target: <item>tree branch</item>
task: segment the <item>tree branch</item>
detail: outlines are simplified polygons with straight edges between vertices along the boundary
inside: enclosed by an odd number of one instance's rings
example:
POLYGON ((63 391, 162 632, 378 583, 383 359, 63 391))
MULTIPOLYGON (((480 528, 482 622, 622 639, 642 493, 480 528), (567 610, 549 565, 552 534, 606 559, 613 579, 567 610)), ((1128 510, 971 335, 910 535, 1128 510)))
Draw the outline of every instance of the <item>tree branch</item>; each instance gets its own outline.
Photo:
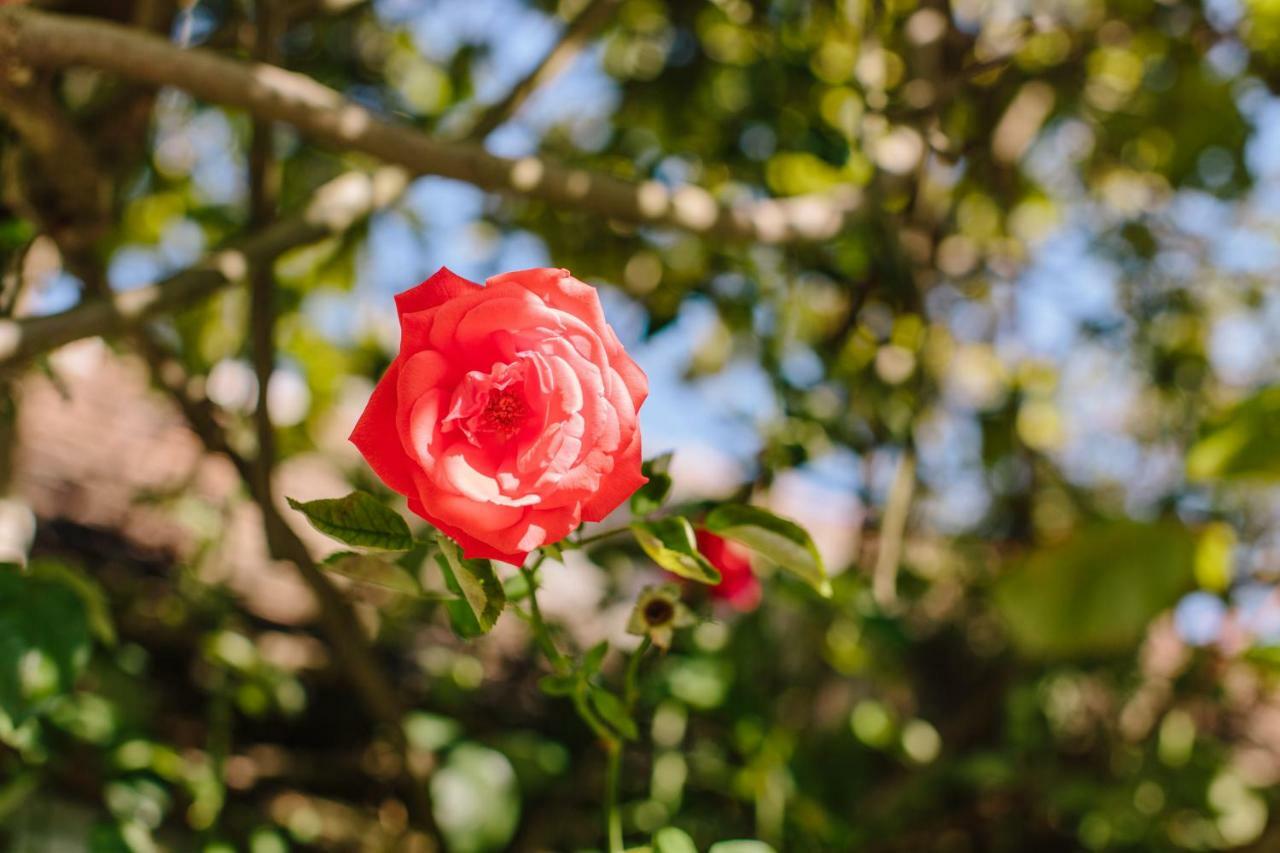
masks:
POLYGON ((620 0, 590 0, 569 23, 560 39, 528 74, 514 85, 504 98, 485 109, 458 133, 458 137, 480 141, 516 114, 532 94, 564 71, 597 33, 604 27, 620 4, 620 0))
MULTIPOLYGON (((254 470, 257 492, 266 502, 274 504, 272 472, 275 462, 275 437, 268 404, 271 379, 275 365, 275 283, 273 259, 266 259, 251 267, 249 320, 252 363, 258 386, 258 395, 253 417, 257 442, 254 470)), ((266 227, 275 219, 280 175, 273 151, 273 123, 259 119, 253 122, 249 157, 250 231, 255 232, 266 227)), ((278 0, 259 0, 254 4, 255 18, 253 56, 262 62, 278 62, 278 43, 282 21, 278 0)))
POLYGON ((398 198, 408 182, 404 171, 388 167, 370 176, 355 172, 338 177, 318 190, 303 215, 276 223, 232 247, 214 252, 199 264, 152 285, 89 300, 63 312, 45 316, 0 320, 0 373, 9 372, 34 357, 83 337, 118 335, 138 327, 149 318, 189 306, 238 281, 242 281, 254 265, 265 263, 289 250, 343 232, 355 222, 398 198))
POLYGON ((160 86, 175 86, 206 100, 245 109, 255 117, 288 122, 313 139, 342 149, 359 150, 418 173, 458 179, 488 190, 540 199, 554 205, 634 223, 672 226, 729 239, 774 243, 827 239, 840 232, 861 207, 861 193, 851 186, 825 194, 782 200, 755 200, 731 207, 718 203, 708 191, 691 185, 673 189, 653 181, 637 184, 532 156, 515 160, 493 156, 474 143, 442 141, 386 120, 312 79, 269 65, 249 65, 201 49, 183 50, 153 36, 103 21, 50 14, 22 8, 0 8, 0 54, 45 68, 86 65, 160 86))

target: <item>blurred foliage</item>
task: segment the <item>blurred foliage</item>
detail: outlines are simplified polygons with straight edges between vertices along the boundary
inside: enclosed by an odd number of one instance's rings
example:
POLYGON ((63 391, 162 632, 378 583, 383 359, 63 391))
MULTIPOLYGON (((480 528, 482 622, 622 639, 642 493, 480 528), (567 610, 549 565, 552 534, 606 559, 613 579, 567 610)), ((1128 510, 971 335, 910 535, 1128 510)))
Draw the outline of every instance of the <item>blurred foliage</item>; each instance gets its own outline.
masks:
MULTIPOLYGON (((283 463, 319 456, 380 497, 376 482, 340 448, 353 414, 395 350, 390 296, 445 264, 470 266, 473 278, 537 258, 600 284, 630 346, 680 339, 680 382, 705 405, 681 414, 691 439, 634 500, 640 516, 668 503, 698 521, 705 505, 681 491, 691 455, 736 454, 735 501, 782 502, 798 478, 839 483, 840 501, 811 489, 796 512, 830 550, 831 598, 815 598, 815 546, 773 521, 739 538, 763 552, 764 604, 747 614, 720 610, 690 586, 681 593, 700 622, 670 633, 671 650, 651 663, 633 722, 602 684, 618 676, 619 655, 600 645, 581 670, 547 676, 501 607, 527 597, 527 587, 449 554, 337 554, 321 568, 343 577, 394 681, 411 703, 403 747, 362 713, 311 626, 273 624, 227 590, 216 547, 233 531, 229 510, 190 493, 149 497, 197 540, 190 556, 156 555, 124 535, 41 517, 27 568, 0 566, 0 846, 15 850, 429 850, 394 780, 406 765, 424 780, 449 851, 594 849, 600 842, 596 797, 603 764, 569 704, 584 695, 616 729, 637 725, 622 771, 626 837, 658 853, 788 851, 1154 851, 1280 848, 1276 478, 1280 468, 1278 192, 1280 5, 1276 0, 1050 0, 1034 3, 913 0, 623 0, 561 89, 539 94, 487 143, 500 154, 542 153, 623 179, 698 184, 725 201, 859 188, 865 205, 853 224, 822 244, 751 246, 609 221, 523 198, 493 199, 426 177, 397 206, 341 236, 290 252, 276 264, 279 351, 271 407, 283 463)), ((41 78, 103 160, 112 217, 91 252, 120 289, 186 266, 246 228, 249 121, 237 112, 75 69, 41 78)), ((280 63, 425 132, 445 134, 506 89, 578 2, 292 2, 280 63)), ((242 290, 232 289, 162 324, 185 369, 221 410, 233 446, 250 447, 255 390, 242 290)), ((15 269, 40 268, 41 242, 74 232, 5 121, 0 124, 0 277, 7 306, 15 269)), ((643 544, 602 540, 575 553, 600 577, 599 611, 625 617, 658 570, 707 577, 687 521, 638 522, 643 544)), ((155 29, 244 59, 251 53, 252 2, 35 2, 40 6, 134 23, 160 13, 155 29)), ((281 209, 295 212, 317 185, 370 159, 315 147, 280 127, 281 209)), ((409 549, 413 537, 373 500, 310 515, 320 528, 354 545, 409 549)), ((75 276, 43 273, 18 309, 55 310, 79 298, 75 276)), ((562 622, 592 622, 580 601, 562 622)), ((727 536, 742 520, 712 516, 727 536)))

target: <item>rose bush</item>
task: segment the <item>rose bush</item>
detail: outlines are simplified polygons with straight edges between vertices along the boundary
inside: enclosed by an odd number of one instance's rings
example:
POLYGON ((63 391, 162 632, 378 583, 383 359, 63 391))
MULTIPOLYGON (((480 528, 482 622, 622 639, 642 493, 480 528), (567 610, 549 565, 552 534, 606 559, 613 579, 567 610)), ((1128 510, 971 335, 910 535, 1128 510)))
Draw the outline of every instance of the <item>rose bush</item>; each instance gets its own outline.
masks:
POLYGON ((443 268, 425 282, 395 297, 402 331, 399 353, 376 387, 350 438, 387 486, 407 497, 409 508, 458 542, 467 558, 493 558, 519 566, 530 551, 563 539, 583 521, 600 521, 647 480, 641 473, 641 439, 636 416, 647 394, 647 380, 605 320, 596 291, 561 269, 531 269, 494 276, 482 287, 443 268))

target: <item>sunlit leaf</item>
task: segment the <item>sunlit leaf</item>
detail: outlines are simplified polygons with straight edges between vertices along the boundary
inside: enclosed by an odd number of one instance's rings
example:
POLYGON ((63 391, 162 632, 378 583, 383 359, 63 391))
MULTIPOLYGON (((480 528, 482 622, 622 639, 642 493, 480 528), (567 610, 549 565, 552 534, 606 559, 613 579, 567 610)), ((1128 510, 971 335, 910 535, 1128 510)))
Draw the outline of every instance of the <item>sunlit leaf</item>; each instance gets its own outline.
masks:
POLYGON ((1270 481, 1280 478, 1280 386, 1272 386, 1250 397, 1238 404, 1229 412, 1190 449, 1187 456, 1187 474, 1193 480, 1233 479, 1270 481))
POLYGON ((774 848, 764 842, 756 840, 727 840, 712 844, 707 853, 775 853, 774 848))
POLYGON ((1197 540, 1195 552, 1195 576, 1197 584, 1203 589, 1216 592, 1223 592, 1229 587, 1234 573, 1233 557, 1237 541, 1234 529, 1226 523, 1216 522, 1205 527, 1197 540))
POLYGON ((289 505, 304 514, 312 525, 321 532, 348 545, 383 550, 409 550, 414 543, 409 527, 400 515, 382 504, 371 495, 358 491, 341 498, 315 500, 303 503, 288 497, 289 505))
POLYGON ((712 584, 720 583, 720 573, 697 551, 693 528, 686 518, 676 516, 652 521, 635 521, 631 526, 637 541, 645 552, 661 567, 675 574, 701 583, 712 584))
POLYGON ((698 853, 697 847, 692 838, 684 831, 675 827, 665 827, 654 834, 652 841, 652 847, 653 853, 698 853))
POLYGON ((638 731, 636 725, 624 703, 620 698, 605 688, 594 686, 590 690, 589 695, 592 705, 603 720, 615 731, 627 739, 632 740, 638 738, 638 731))
POLYGON ((714 509, 703 522, 707 530, 752 549, 810 585, 822 595, 830 596, 831 589, 820 554, 808 533, 797 524, 758 507, 742 504, 725 504, 714 509))
POLYGON ((1016 647, 1026 655, 1043 658, 1073 658, 1124 653, 1133 649, 1153 617, 1174 604, 1193 583, 1194 538, 1186 528, 1174 523, 1141 524, 1127 521, 1102 524, 1081 530, 1064 543, 1038 551, 1011 568, 994 587, 994 601, 1016 647))
POLYGON ((449 751, 442 766, 433 772, 430 781, 431 799, 434 813, 449 850, 476 852, 506 850, 519 823, 520 799, 515 771, 507 758, 501 753, 474 743, 461 743, 449 751))
POLYGON ((420 595, 422 591, 421 586, 413 576, 402 567, 391 561, 377 555, 351 552, 338 552, 325 559, 320 566, 325 570, 360 583, 369 584, 407 595, 420 595))

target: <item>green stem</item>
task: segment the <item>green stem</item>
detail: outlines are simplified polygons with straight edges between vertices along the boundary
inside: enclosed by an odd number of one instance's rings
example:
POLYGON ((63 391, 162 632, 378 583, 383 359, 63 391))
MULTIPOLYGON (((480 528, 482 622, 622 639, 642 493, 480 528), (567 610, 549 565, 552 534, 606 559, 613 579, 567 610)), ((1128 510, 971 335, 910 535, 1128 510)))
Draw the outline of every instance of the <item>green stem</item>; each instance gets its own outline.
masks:
POLYGON ((618 805, 619 793, 619 783, 622 754, 622 743, 615 740, 607 744, 606 749, 607 759, 605 801, 604 806, 609 853, 624 853, 624 844, 621 817, 618 805))
POLYGON ((637 679, 641 661, 653 643, 646 634, 628 662, 624 682, 624 699, 629 710, 634 708, 638 695, 637 679))
POLYGON ((625 526, 602 531, 585 537, 581 537, 576 540, 576 544, 580 547, 590 544, 618 535, 628 532, 630 528, 625 526))
POLYGON ((544 558, 540 556, 532 566, 519 569, 525 578, 529 588, 530 621, 536 641, 551 665, 558 672, 564 672, 568 667, 568 660, 558 649, 542 616, 537 597, 538 585, 536 571, 544 558))

